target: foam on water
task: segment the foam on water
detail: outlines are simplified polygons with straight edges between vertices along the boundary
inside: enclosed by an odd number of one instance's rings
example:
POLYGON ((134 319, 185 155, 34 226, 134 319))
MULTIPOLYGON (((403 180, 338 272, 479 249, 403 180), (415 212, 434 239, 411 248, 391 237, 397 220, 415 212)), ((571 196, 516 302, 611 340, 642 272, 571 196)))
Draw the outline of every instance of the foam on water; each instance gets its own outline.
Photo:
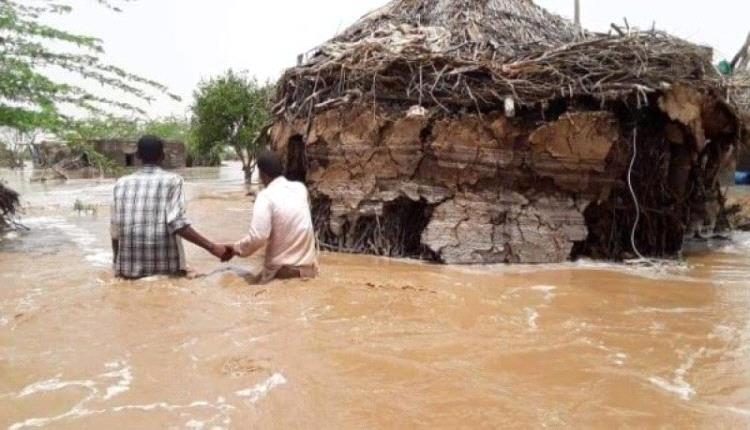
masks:
POLYGON ((133 380, 132 371, 130 367, 125 365, 125 362, 115 362, 106 364, 106 367, 111 368, 116 370, 100 375, 103 377, 110 378, 118 378, 118 381, 113 385, 107 387, 105 397, 104 395, 103 400, 107 400, 118 395, 128 391, 133 380))
MULTIPOLYGON (((217 411, 216 415, 206 422, 194 420, 191 428, 203 428, 207 422, 213 422, 221 419, 224 425, 228 425, 232 422, 227 412, 236 408, 226 403, 223 397, 217 398, 216 402, 201 400, 194 401, 188 404, 172 404, 165 401, 148 404, 122 405, 111 407, 89 408, 92 403, 101 404, 129 390, 134 378, 131 368, 125 360, 120 360, 106 363, 104 367, 107 371, 98 375, 93 380, 63 380, 61 374, 51 379, 36 382, 26 386, 15 396, 21 398, 47 392, 51 392, 73 387, 79 387, 87 390, 88 394, 79 401, 69 410, 58 415, 49 417, 33 417, 9 426, 9 430, 19 430, 25 428, 46 426, 63 420, 78 419, 93 415, 131 411, 141 411, 146 412, 158 410, 162 410, 170 412, 198 408, 211 409, 217 411), (110 381, 116 379, 113 384, 106 385, 104 381, 110 381)), ((267 381, 265 386, 258 389, 259 393, 269 390, 280 383, 279 379, 274 375, 273 380, 267 381)))
POLYGON ((545 301, 550 302, 555 298, 555 292, 557 288, 556 286, 546 285, 537 285, 530 288, 534 291, 542 293, 544 296, 545 301))
POLYGON ((734 407, 726 407, 727 410, 737 414, 750 417, 750 409, 745 409, 734 407))
POLYGON ((539 313, 535 310, 531 308, 525 308, 525 310, 527 317, 527 322, 530 329, 530 330, 534 331, 538 330, 537 320, 539 317, 539 313))
POLYGON ((93 266, 98 267, 109 267, 112 260, 112 255, 110 251, 99 246, 100 241, 92 233, 87 230, 67 221, 61 217, 36 217, 32 218, 24 219, 24 224, 31 228, 41 230, 49 230, 51 229, 60 231, 82 251, 84 252, 84 259, 93 266))
POLYGON ((34 383, 24 388, 17 396, 20 398, 40 393, 56 391, 69 387, 80 387, 85 388, 90 392, 68 411, 55 416, 47 417, 36 417, 30 418, 21 422, 14 423, 7 428, 10 430, 18 430, 30 427, 42 427, 61 420, 69 418, 81 418, 98 412, 84 408, 84 405, 95 399, 99 391, 96 382, 91 380, 84 380, 62 381, 58 375, 56 378, 34 383))
POLYGON ((694 366, 696 358, 702 356, 705 352, 705 348, 702 348, 695 353, 688 356, 686 360, 674 373, 674 378, 670 381, 660 377, 650 377, 649 381, 656 386, 666 391, 676 394, 683 400, 690 400, 696 393, 695 389, 685 380, 685 378, 690 369, 694 366))
POLYGON ((559 271, 580 270, 601 271, 619 273, 650 280, 664 280, 690 282, 702 282, 704 281, 687 275, 691 268, 685 261, 671 260, 651 260, 643 262, 632 262, 628 264, 582 259, 574 262, 542 264, 538 265, 514 265, 450 266, 450 270, 454 270, 464 273, 480 275, 485 274, 517 274, 538 273, 548 271, 559 271))
POLYGON ((40 418, 31 418, 21 422, 14 423, 8 427, 8 430, 18 430, 31 427, 43 427, 55 422, 58 421, 69 418, 80 418, 96 414, 106 412, 103 410, 95 411, 79 408, 80 403, 75 407, 67 412, 57 416, 40 418))
POLYGON ((265 396, 273 389, 279 386, 287 383, 287 379, 280 373, 275 373, 265 381, 253 387, 243 390, 237 391, 236 395, 240 397, 244 397, 248 398, 250 402, 254 403, 265 396))
POLYGON ((747 254, 750 249, 750 232, 732 232, 731 241, 725 245, 719 248, 719 252, 734 254, 747 254))
POLYGON ((185 427, 189 429, 201 430, 206 427, 205 426, 205 422, 196 420, 191 420, 186 423, 185 422, 185 427))
POLYGON ((628 355, 624 353, 619 352, 612 355, 610 356, 610 360, 611 359, 613 363, 619 366, 624 366, 625 362, 628 357, 628 355))
POLYGON ((659 377, 650 377, 649 381, 663 390, 671 392, 677 395, 684 400, 690 400, 695 393, 695 391, 690 384, 689 384, 682 379, 677 378, 671 382, 659 377))
POLYGON ((17 395, 18 398, 22 398, 27 396, 44 392, 49 392, 56 391, 70 387, 80 387, 90 389, 96 391, 95 388, 97 384, 91 380, 81 380, 63 381, 60 375, 54 378, 34 383, 23 388, 17 395))
POLYGON ((625 315, 632 315, 646 313, 676 314, 699 313, 705 310, 698 308, 686 308, 682 307, 674 308, 666 308, 644 307, 640 307, 626 312, 625 311, 625 315))

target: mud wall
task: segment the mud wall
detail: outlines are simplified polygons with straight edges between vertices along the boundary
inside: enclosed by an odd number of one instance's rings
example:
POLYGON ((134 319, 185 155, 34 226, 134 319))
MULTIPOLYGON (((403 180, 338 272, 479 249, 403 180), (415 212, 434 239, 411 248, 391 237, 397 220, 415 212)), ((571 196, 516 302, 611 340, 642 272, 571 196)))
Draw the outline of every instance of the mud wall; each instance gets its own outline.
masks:
MULTIPOLYGON (((137 155, 137 142, 128 140, 97 140, 92 142, 96 150, 108 157, 120 166, 127 167, 139 167, 143 165, 137 155)), ((185 144, 181 142, 165 142, 164 149, 165 157, 163 163, 163 167, 167 169, 185 168, 187 157, 185 144)))
MULTIPOLYGON (((499 113, 434 116, 418 111, 407 114, 364 107, 329 110, 308 121, 280 121, 272 128, 272 142, 287 158, 296 179, 303 170, 313 198, 315 225, 324 247, 343 251, 428 258, 448 263, 542 263, 566 261, 576 254, 594 254, 606 258, 619 258, 603 239, 619 221, 602 222, 601 210, 635 212, 630 202, 624 200, 625 181, 632 144, 627 132, 629 125, 616 110, 567 110, 555 118, 507 117, 499 113), (289 142, 299 142, 304 135, 304 156, 289 150, 289 142)), ((664 142, 668 123, 674 126, 673 134, 693 136, 702 121, 691 114, 673 121, 661 111, 645 121, 656 122, 658 138, 664 142)), ((700 151, 696 148, 682 152, 678 146, 674 158, 682 156, 682 170, 673 166, 675 183, 686 185, 695 165, 700 151)), ((689 222, 682 213, 678 216, 680 228, 668 234, 680 243, 689 222)), ((616 249, 620 255, 629 250, 622 242, 616 249)), ((645 176, 651 167, 642 165, 640 176, 645 176)), ((671 157, 671 144, 664 151, 671 157)), ((624 235, 613 240, 625 242, 624 235)), ((643 158, 642 163, 658 163, 643 158)))

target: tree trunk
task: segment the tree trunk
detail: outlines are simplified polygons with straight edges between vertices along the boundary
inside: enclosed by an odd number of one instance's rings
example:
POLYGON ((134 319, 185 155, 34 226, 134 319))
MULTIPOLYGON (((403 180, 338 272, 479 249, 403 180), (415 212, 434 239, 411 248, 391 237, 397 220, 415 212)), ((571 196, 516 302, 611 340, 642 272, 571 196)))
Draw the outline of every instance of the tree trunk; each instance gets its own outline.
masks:
POLYGON ((253 174, 255 170, 256 164, 254 163, 250 163, 250 164, 244 167, 243 168, 245 175, 245 179, 247 183, 251 183, 252 181, 253 174))
POLYGON ((255 168, 255 161, 253 155, 251 154, 239 145, 232 145, 235 151, 242 164, 242 168, 245 174, 245 179, 247 183, 251 182, 252 178, 255 168))

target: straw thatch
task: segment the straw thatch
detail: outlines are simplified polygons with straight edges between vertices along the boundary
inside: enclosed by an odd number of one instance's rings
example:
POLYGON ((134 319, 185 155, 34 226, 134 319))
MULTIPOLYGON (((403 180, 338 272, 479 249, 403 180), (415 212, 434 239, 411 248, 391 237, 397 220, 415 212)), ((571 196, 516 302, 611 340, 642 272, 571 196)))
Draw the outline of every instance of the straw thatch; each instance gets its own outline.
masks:
POLYGON ((618 259, 637 252, 632 243, 649 255, 672 256, 681 250, 683 235, 709 227, 722 201, 717 179, 739 135, 735 113, 724 99, 724 83, 711 64, 711 51, 657 31, 640 32, 614 26, 612 34, 591 34, 525 0, 396 0, 367 15, 337 37, 320 46, 284 74, 277 85, 276 122, 271 130, 272 146, 286 153, 294 177, 307 179, 313 196, 316 226, 323 243, 334 249, 397 256, 419 256, 447 262, 556 262, 580 255, 618 259))
POLYGON ((337 37, 333 39, 332 44, 348 44, 366 40, 375 33, 388 34, 397 26, 418 27, 428 32, 432 30, 445 38, 433 41, 443 46, 442 52, 446 48, 463 57, 472 57, 479 53, 491 52, 499 56, 510 56, 540 48, 548 48, 577 39, 581 33, 577 27, 555 15, 551 14, 536 6, 530 1, 506 0, 492 0, 479 2, 470 0, 443 0, 432 2, 425 2, 417 0, 393 1, 383 7, 368 14, 337 37))
POLYGON ((708 61, 705 49, 658 32, 630 32, 622 29, 613 35, 584 35, 577 27, 524 0, 471 0, 451 1, 397 0, 363 18, 344 33, 318 48, 303 65, 289 70, 280 80, 277 114, 306 115, 312 110, 320 110, 358 101, 397 102, 439 107, 448 111, 464 108, 484 110, 509 101, 522 106, 530 106, 560 97, 589 95, 604 99, 612 99, 634 94, 646 95, 674 82, 687 81, 704 86, 719 85, 708 80, 718 79, 708 61))
POLYGON ((0 230, 1 230, 13 224, 13 218, 17 210, 20 203, 18 193, 8 188, 1 183, 0 184, 0 230))

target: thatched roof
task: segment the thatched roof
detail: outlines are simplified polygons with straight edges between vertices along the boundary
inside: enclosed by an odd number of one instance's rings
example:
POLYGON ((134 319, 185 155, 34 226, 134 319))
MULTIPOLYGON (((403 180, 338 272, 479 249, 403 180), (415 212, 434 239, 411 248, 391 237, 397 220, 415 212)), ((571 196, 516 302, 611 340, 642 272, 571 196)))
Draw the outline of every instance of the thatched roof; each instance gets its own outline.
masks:
POLYGON ((705 49, 659 32, 633 32, 623 30, 613 35, 585 34, 573 24, 536 6, 529 0, 395 0, 367 15, 340 35, 322 45, 302 64, 287 71, 279 82, 274 113, 295 116, 306 116, 313 112, 356 102, 377 102, 395 105, 435 107, 451 112, 461 109, 495 109, 506 104, 529 106, 560 97, 591 96, 604 100, 632 96, 637 101, 674 83, 687 82, 694 86, 719 87, 719 82, 705 49))
POLYGON ((446 35, 440 41, 444 48, 452 48, 464 55, 493 55, 512 56, 529 49, 541 47, 550 47, 576 40, 581 37, 581 31, 577 26, 537 6, 530 0, 439 0, 433 1, 411 0, 394 0, 381 8, 369 13, 332 41, 328 45, 355 43, 378 33, 393 33, 396 27, 409 28, 419 27, 434 32, 435 36, 446 35))

